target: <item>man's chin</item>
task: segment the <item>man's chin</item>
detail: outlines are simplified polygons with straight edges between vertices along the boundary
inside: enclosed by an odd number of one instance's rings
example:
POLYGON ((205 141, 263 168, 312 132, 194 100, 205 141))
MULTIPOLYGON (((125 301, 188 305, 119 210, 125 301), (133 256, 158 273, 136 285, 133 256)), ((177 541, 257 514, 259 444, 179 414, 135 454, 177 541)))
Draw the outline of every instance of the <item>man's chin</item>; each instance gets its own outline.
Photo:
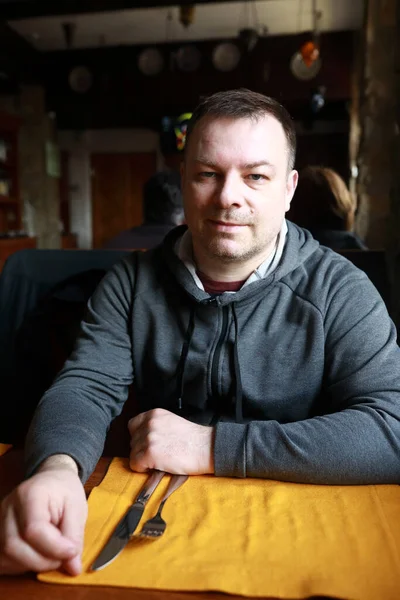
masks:
POLYGON ((233 261, 242 259, 247 253, 242 247, 238 247, 237 244, 221 243, 211 243, 208 248, 209 254, 212 256, 221 260, 229 261, 233 261))

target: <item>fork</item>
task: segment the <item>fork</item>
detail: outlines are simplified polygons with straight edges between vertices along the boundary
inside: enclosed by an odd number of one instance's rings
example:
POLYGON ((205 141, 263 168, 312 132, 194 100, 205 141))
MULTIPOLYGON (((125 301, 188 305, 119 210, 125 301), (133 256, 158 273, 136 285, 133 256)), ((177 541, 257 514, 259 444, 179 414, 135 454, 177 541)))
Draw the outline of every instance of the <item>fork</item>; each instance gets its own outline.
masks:
POLYGON ((161 516, 162 511, 166 501, 189 477, 186 475, 173 475, 168 487, 159 505, 156 515, 147 521, 146 522, 137 537, 151 539, 158 538, 162 536, 166 529, 167 524, 161 516))

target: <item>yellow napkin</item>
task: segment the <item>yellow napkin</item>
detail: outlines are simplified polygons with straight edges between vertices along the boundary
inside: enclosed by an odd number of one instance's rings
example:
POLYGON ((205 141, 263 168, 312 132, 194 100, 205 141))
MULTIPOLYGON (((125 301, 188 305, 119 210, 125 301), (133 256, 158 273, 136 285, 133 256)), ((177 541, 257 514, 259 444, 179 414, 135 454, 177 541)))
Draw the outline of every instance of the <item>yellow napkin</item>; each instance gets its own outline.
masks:
MULTIPOLYGON (((132 540, 114 562, 99 572, 90 572, 89 568, 105 544, 111 533, 145 482, 147 476, 130 472, 126 458, 113 461, 103 482, 90 496, 83 562, 85 573, 75 578, 56 572, 39 575, 39 579, 48 582, 189 591, 218 591, 235 594, 295 599, 316 595, 326 595, 349 600, 397 600, 400 596, 400 486, 317 486, 285 483, 265 480, 217 478, 210 476, 191 477, 166 503, 163 514, 168 526, 163 537, 154 541, 132 540)), ((165 477, 150 500, 140 525, 154 513, 170 477, 165 477)))
POLYGON ((8 444, 0 443, 0 456, 1 456, 7 452, 12 446, 13 445, 8 444))

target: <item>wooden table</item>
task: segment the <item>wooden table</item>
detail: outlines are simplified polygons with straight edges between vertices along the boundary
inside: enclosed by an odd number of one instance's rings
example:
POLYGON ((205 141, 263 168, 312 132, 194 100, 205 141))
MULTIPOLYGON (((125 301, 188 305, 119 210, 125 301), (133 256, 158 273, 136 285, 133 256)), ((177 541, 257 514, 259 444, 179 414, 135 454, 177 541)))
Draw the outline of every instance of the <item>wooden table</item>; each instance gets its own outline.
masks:
MULTIPOLYGON (((195 593, 158 591, 109 587, 66 585, 58 585, 45 583, 37 581, 32 573, 24 576, 0 576, 0 598, 10 600, 26 600, 31 597, 37 600, 203 600, 243 600, 243 596, 235 596, 211 592, 195 593)), ((22 452, 18 450, 11 450, 0 458, 0 499, 6 495, 23 478, 23 467, 22 452)), ((111 461, 111 458, 101 458, 94 472, 85 485, 87 493, 102 480, 111 461)), ((326 597, 313 596, 313 600, 330 600, 326 597)))

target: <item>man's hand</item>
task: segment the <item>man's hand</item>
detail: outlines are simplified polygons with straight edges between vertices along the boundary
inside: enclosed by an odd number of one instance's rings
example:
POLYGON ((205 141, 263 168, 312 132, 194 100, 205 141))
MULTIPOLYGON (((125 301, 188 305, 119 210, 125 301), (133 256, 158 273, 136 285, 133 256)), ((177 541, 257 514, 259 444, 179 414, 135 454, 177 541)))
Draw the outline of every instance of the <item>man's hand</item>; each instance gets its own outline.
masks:
POLYGON ((39 572, 61 568, 73 575, 79 574, 81 570, 81 557, 84 529, 87 516, 87 504, 83 486, 78 476, 76 464, 68 456, 69 462, 59 457, 51 457, 46 461, 38 472, 29 479, 20 484, 10 495, 3 500, 0 511, 0 574, 17 574, 29 571, 39 572))
POLYGON ((213 449, 214 437, 214 428, 195 424, 183 418, 163 409, 155 409, 139 415, 129 421, 128 426, 131 437, 130 468, 135 471, 144 472, 150 469, 156 469, 175 474, 199 474, 214 473, 213 449))

